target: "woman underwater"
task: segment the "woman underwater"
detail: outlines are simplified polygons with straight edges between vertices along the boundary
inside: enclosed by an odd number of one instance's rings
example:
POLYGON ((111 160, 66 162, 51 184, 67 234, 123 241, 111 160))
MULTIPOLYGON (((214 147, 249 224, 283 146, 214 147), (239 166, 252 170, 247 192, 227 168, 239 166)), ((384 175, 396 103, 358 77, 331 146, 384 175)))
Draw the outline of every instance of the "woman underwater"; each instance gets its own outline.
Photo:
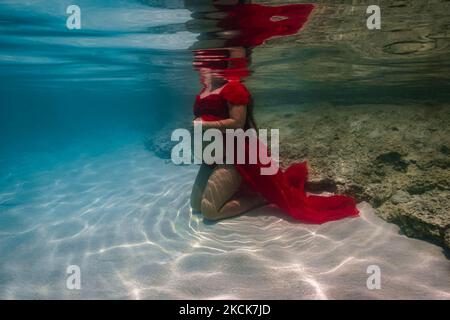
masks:
MULTIPOLYGON (((217 24, 226 30, 231 30, 234 35, 226 40, 223 48, 206 49, 193 51, 195 55, 194 66, 199 72, 203 87, 194 104, 194 125, 201 124, 203 129, 215 128, 224 131, 228 129, 257 129, 253 116, 253 105, 251 95, 240 79, 248 75, 247 63, 250 56, 251 48, 259 45, 270 37, 294 34, 302 27, 313 9, 313 5, 289 5, 274 7, 249 4, 238 4, 230 6, 220 6, 221 11, 226 13, 217 24)), ((307 166, 305 162, 292 165, 284 171, 280 169, 273 175, 262 175, 260 170, 263 165, 259 162, 255 164, 202 164, 192 189, 191 204, 193 211, 201 212, 207 220, 218 220, 242 214, 254 208, 268 203, 276 205, 294 218, 309 223, 322 223, 351 216, 357 216, 359 212, 353 199, 343 195, 324 196, 308 195, 303 188, 307 179, 307 166)))
MULTIPOLYGON (((196 98, 194 106, 195 123, 201 122, 203 129, 209 129, 214 128, 223 131, 227 129, 247 129, 256 127, 253 117, 252 108, 250 101, 250 94, 240 81, 232 78, 228 72, 228 80, 212 72, 212 66, 216 61, 216 71, 218 64, 230 64, 225 60, 216 57, 225 51, 229 52, 230 62, 242 61, 246 52, 244 48, 235 47, 221 50, 209 50, 197 51, 198 63, 205 62, 206 57, 212 58, 213 62, 206 62, 210 67, 200 67, 199 70, 204 88, 196 98)), ((209 165, 202 163, 191 193, 191 205, 194 211, 201 212, 207 219, 216 220, 234 216, 266 203, 263 197, 245 187, 241 177, 235 165, 228 164, 209 165)), ((235 69, 231 74, 235 76, 239 69, 235 69)), ((234 70, 229 68, 225 71, 234 70)), ((223 72, 225 69, 220 68, 223 72)))

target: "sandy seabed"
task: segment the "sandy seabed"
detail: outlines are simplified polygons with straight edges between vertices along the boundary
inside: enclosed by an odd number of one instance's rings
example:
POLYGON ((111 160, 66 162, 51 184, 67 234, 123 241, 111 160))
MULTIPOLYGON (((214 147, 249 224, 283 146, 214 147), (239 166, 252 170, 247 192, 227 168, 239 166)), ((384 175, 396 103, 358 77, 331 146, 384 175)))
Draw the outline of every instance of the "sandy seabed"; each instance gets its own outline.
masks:
POLYGON ((450 264, 440 247, 400 235, 397 227, 378 218, 368 203, 360 203, 361 217, 318 225, 308 225, 291 219, 274 207, 268 206, 239 217, 214 223, 205 223, 199 215, 192 214, 189 207, 189 194, 198 166, 175 166, 151 155, 140 142, 107 153, 81 154, 73 159, 49 166, 41 166, 35 157, 3 165, 4 174, 0 178, 0 299, 46 298, 63 299, 121 298, 126 299, 297 299, 450 299, 450 264), (69 265, 78 265, 81 270, 81 290, 67 290, 66 285, 66 270, 69 265), (369 290, 366 285, 367 267, 377 265, 381 272, 381 290, 369 290))

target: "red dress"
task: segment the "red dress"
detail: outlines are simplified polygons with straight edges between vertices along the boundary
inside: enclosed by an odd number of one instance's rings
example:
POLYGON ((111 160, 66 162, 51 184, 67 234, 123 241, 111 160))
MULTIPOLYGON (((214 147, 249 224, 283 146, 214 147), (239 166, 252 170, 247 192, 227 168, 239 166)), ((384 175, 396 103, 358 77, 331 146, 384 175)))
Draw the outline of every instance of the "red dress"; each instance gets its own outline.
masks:
MULTIPOLYGON (((269 202, 276 205, 294 218, 305 222, 318 224, 351 216, 358 216, 359 212, 353 198, 342 195, 325 196, 311 195, 307 195, 304 189, 305 182, 307 181, 308 175, 306 161, 292 165, 284 171, 280 169, 275 175, 261 175, 260 170, 264 165, 259 163, 255 164, 235 164, 235 166, 245 182, 255 191, 259 193, 269 202)), ((194 113, 196 117, 201 117, 203 121, 214 121, 229 118, 228 107, 227 101, 233 104, 247 105, 249 101, 250 94, 246 88, 238 81, 229 81, 219 93, 209 95, 205 97, 201 98, 197 95, 194 107, 194 113)))

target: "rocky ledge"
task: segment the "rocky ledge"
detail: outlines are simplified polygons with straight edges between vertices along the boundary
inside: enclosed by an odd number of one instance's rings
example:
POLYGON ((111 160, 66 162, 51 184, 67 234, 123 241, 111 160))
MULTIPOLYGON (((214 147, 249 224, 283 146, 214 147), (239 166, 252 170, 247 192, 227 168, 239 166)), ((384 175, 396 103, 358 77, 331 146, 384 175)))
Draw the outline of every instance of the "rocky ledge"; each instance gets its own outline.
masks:
POLYGON ((307 160, 310 168, 310 183, 308 187, 310 191, 328 191, 352 195, 359 201, 369 201, 383 219, 398 224, 404 234, 436 243, 449 250, 450 246, 450 119, 450 106, 429 104, 419 106, 373 105, 338 106, 316 105, 299 108, 298 106, 285 106, 260 110, 258 119, 261 127, 280 128, 280 151, 283 167, 300 160, 307 160))

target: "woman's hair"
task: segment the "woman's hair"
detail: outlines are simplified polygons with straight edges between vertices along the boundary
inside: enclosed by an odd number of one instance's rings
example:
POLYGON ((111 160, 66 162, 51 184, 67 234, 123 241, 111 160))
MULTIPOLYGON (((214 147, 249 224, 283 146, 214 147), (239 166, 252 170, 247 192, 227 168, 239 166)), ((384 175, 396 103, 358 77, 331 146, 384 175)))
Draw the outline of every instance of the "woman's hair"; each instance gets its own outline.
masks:
POLYGON ((252 128, 256 130, 258 130, 258 128, 256 122, 254 118, 253 110, 254 108, 254 103, 253 98, 254 97, 250 96, 250 99, 247 105, 247 110, 245 127, 244 129, 246 130, 252 128))

